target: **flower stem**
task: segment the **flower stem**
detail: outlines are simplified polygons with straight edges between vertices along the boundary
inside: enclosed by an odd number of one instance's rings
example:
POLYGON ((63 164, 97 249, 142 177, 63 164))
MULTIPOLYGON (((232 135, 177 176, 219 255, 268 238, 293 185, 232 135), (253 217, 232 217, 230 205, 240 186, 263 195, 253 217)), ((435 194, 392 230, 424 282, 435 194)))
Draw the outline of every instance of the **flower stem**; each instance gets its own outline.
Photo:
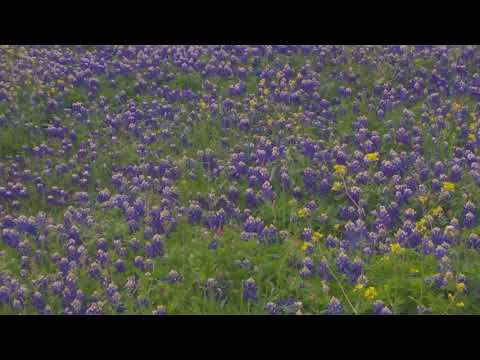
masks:
POLYGON ((353 305, 345 291, 341 283, 334 273, 330 268, 330 267, 327 262, 326 265, 328 270, 329 270, 333 277, 336 281, 340 288, 345 298, 349 304, 353 311, 355 315, 358 315, 358 313, 356 309, 353 305))

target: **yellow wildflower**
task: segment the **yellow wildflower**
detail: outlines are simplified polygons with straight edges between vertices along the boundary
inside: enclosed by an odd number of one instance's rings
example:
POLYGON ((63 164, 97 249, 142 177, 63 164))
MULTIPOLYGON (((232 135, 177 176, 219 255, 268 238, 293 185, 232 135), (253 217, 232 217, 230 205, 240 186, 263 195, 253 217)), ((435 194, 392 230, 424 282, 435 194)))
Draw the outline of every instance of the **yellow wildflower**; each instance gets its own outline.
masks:
POLYGON ((311 246, 311 244, 307 242, 304 242, 302 245, 302 251, 307 251, 311 246))
POLYGON ((469 126, 470 130, 475 130, 477 124, 474 122, 472 122, 469 126))
POLYGON ((322 237, 323 239, 323 234, 322 234, 319 232, 314 232, 312 238, 314 242, 318 242, 322 237))
POLYGON ((332 187, 332 191, 336 192, 342 189, 342 183, 340 182, 334 182, 334 183, 332 187))
POLYGON ((457 291, 460 292, 464 292, 465 290, 465 284, 463 283, 457 283, 456 286, 457 291))
POLYGON ((334 169, 335 173, 337 173, 341 175, 347 174, 346 173, 346 166, 338 164, 336 164, 335 166, 334 164, 334 169))
POLYGON ((304 207, 305 208, 302 208, 297 211, 297 215, 298 217, 303 218, 310 215, 310 211, 309 209, 304 207))
POLYGON ((440 206, 439 206, 433 210, 433 214, 438 217, 442 215, 443 215, 444 211, 442 207, 440 206))
POLYGON ((402 246, 398 243, 392 243, 394 244, 390 244, 390 248, 392 253, 396 254, 397 253, 401 253, 403 250, 402 246))
POLYGON ((357 283, 354 288, 354 292, 358 291, 364 288, 364 284, 362 283, 357 283))
POLYGON ((266 97, 267 96, 270 94, 270 90, 266 88, 267 89, 264 89, 263 93, 266 97))
POLYGON ((455 183, 449 182, 443 182, 442 188, 444 191, 451 192, 455 191, 455 183))
POLYGON ((457 306, 455 307, 462 308, 464 307, 464 303, 460 301, 461 302, 457 302, 455 305, 457 306))
POLYGON ((367 299, 372 300, 377 297, 378 294, 375 288, 373 287, 369 287, 365 290, 364 297, 367 299))
POLYGON ((202 110, 205 110, 207 108, 207 104, 202 100, 203 101, 200 101, 199 105, 202 110))
POLYGON ((379 156, 378 152, 372 152, 374 153, 369 153, 365 155, 365 160, 368 161, 377 161, 379 160, 379 156))
POLYGON ((427 196, 419 196, 419 199, 420 203, 425 204, 427 202, 428 198, 427 196))
POLYGON ((416 230, 421 233, 425 232, 427 230, 426 225, 426 220, 422 218, 421 220, 416 223, 416 230))
POLYGON ((476 141, 476 135, 472 133, 471 132, 468 136, 468 140, 474 142, 472 141, 476 141))

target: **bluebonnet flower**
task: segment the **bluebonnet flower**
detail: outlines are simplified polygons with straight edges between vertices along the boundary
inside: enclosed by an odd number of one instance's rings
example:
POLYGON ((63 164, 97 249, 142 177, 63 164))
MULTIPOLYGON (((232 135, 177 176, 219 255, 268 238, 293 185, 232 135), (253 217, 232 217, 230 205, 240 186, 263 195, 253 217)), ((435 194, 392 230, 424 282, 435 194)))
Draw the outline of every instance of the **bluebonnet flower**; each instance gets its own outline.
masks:
POLYGON ((376 300, 373 305, 373 311, 375 315, 391 315, 393 314, 391 310, 386 306, 385 306, 384 302, 380 300, 376 300))
POLYGON ((103 304, 102 304, 99 302, 93 302, 87 309, 85 313, 87 315, 100 315, 104 314, 103 304))
POLYGON ((305 228, 302 233, 301 236, 302 240, 307 241, 311 241, 313 234, 313 230, 310 228, 305 228))
POLYGON ((165 306, 161 305, 160 305, 151 313, 154 315, 167 315, 167 310, 165 306))
POLYGON ((276 198, 276 194, 273 190, 273 188, 270 183, 269 181, 265 181, 262 186, 262 198, 266 201, 270 201, 276 198))
POLYGON ((200 223, 202 216, 202 210, 199 203, 196 201, 195 201, 191 203, 189 209, 189 222, 193 224, 197 224, 200 223))
POLYGON ((182 281, 182 277, 181 276, 177 271, 173 270, 171 270, 167 276, 166 279, 166 281, 172 284, 174 284, 178 282, 182 281))
POLYGON ((472 227, 474 226, 476 222, 476 218, 474 214, 470 212, 469 212, 465 215, 464 222, 464 226, 468 228, 472 227))
POLYGON ((327 312, 325 312, 329 315, 339 315, 343 314, 343 307, 339 300, 337 298, 333 297, 332 297, 327 307, 327 312))
POLYGON ((480 251, 480 236, 474 233, 473 233, 469 235, 467 243, 468 243, 469 247, 470 247, 478 251, 480 251))
POLYGON ((0 289, 0 303, 7 304, 10 302, 10 293, 9 289, 5 286, 1 286, 0 289))
POLYGON ((427 307, 423 305, 418 305, 417 308, 417 313, 421 315, 421 314, 425 314, 430 313, 432 312, 432 308, 431 307, 427 307))
POLYGON ((277 315, 281 312, 280 311, 275 303, 269 302, 268 302, 265 307, 265 311, 270 315, 277 315))
POLYGON ((243 297, 244 301, 257 301, 257 286, 254 279, 250 278, 244 282, 243 289, 243 297))

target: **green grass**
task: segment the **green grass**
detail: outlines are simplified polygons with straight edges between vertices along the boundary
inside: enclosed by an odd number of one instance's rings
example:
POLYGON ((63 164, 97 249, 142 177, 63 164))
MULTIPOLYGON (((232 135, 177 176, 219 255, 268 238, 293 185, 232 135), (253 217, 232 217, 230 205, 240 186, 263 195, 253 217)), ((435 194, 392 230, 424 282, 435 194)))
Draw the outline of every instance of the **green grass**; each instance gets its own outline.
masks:
POLYGON ((201 90, 203 81, 200 74, 183 73, 177 74, 175 79, 168 84, 174 89, 191 90, 197 92, 201 90))

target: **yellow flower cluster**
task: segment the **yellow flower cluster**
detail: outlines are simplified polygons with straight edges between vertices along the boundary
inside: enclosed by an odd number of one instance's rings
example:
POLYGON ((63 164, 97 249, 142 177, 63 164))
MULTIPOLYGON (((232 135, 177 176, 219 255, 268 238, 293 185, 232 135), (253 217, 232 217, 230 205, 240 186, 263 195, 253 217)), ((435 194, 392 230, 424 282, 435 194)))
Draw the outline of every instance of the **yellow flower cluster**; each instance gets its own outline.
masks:
POLYGON ((372 152, 374 153, 369 153, 365 155, 364 159, 367 161, 377 161, 379 160, 379 156, 378 152, 372 152))
POLYGON ((354 292, 356 292, 364 288, 364 284, 362 283, 357 283, 354 288, 354 292))
POLYGON ((342 175, 346 174, 347 169, 346 166, 338 164, 336 164, 335 166, 334 164, 334 169, 335 173, 342 175))
POLYGON ((465 290, 465 284, 460 282, 461 283, 457 283, 456 286, 457 291, 462 292, 466 291, 465 290))
POLYGON ((308 242, 304 242, 302 245, 302 251, 306 251, 313 247, 313 245, 312 244, 308 242))
POLYGON ((342 183, 340 182, 334 182, 333 186, 332 187, 332 191, 337 192, 341 190, 342 188, 342 183))
POLYGON ((451 182, 443 182, 442 189, 447 192, 451 192, 455 191, 455 184, 451 182))
POLYGON ((444 211, 442 207, 440 206, 436 207, 438 208, 433 209, 433 213, 435 217, 436 216, 439 217, 443 215, 444 211))
POLYGON ((317 242, 321 240, 323 238, 323 234, 319 232, 315 231, 312 236, 312 238, 313 242, 317 242))
POLYGON ((426 232, 427 228, 427 222, 425 218, 421 218, 416 224, 416 231, 422 233, 426 232))
POLYGON ((426 196, 419 196, 419 200, 421 204, 424 204, 428 201, 428 197, 426 196))
POLYGON ((365 290, 364 297, 367 299, 372 300, 377 297, 378 294, 376 289, 373 287, 369 287, 365 290))
POLYGON ((306 207, 299 209, 297 212, 297 216, 301 218, 303 218, 309 216, 310 216, 310 210, 307 208, 306 207))
POLYGON ((390 248, 392 253, 397 254, 402 253, 404 249, 399 243, 392 243, 394 244, 390 244, 390 248))

